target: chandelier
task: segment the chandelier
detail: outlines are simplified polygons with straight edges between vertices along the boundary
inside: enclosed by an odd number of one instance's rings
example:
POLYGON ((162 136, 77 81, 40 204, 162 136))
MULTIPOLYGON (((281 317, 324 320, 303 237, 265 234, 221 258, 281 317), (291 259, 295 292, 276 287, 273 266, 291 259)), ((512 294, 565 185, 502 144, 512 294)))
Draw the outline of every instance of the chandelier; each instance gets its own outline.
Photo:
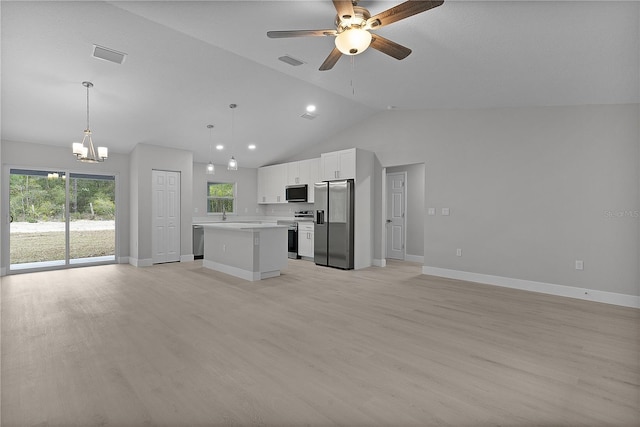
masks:
POLYGON ((95 150, 91 135, 91 131, 89 125, 89 88, 93 87, 93 83, 86 81, 81 83, 87 89, 87 125, 84 131, 84 135, 82 143, 74 142, 72 146, 73 155, 75 155, 77 160, 82 162, 93 163, 104 162, 108 157, 108 147, 98 147, 97 151, 95 150))

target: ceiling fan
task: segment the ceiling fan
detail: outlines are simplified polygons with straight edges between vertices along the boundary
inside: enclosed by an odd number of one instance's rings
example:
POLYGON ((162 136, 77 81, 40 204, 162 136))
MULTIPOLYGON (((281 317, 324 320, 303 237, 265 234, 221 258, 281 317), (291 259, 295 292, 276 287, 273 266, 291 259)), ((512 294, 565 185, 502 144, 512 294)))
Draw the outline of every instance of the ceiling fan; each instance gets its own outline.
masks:
POLYGON ((369 46, 396 59, 401 60, 405 58, 411 53, 411 49, 387 39, 377 34, 373 34, 368 30, 374 30, 436 7, 442 5, 444 0, 430 1, 410 0, 372 16, 368 10, 363 7, 357 6, 358 0, 332 0, 337 12, 335 23, 336 29, 318 30, 306 30, 272 31, 267 32, 268 38, 283 38, 313 36, 335 36, 335 47, 320 67, 320 71, 330 70, 335 65, 342 55, 356 55, 366 50, 369 46))

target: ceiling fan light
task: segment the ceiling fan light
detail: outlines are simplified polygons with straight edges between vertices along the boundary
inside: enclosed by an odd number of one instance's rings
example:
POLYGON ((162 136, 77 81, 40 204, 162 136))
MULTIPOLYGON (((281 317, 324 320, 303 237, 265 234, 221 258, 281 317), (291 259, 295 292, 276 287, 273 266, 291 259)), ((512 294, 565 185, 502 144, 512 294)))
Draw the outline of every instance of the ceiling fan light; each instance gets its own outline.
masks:
POLYGON ((369 46, 373 37, 369 31, 359 28, 350 28, 337 35, 335 39, 335 45, 342 54, 349 55, 356 55, 365 51, 369 46))

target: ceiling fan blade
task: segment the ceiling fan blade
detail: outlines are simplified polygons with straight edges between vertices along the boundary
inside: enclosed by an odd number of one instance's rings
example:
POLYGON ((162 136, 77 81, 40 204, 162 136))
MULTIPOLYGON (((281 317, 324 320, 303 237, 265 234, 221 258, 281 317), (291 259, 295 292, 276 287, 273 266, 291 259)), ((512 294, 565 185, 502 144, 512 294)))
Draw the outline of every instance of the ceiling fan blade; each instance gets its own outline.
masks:
POLYGON ((376 29, 390 24, 436 7, 441 5, 445 2, 443 0, 431 1, 409 0, 373 16, 367 20, 367 26, 376 29))
POLYGON ((355 14, 352 2, 351 0, 333 0, 333 3, 337 11, 339 17, 346 20, 352 18, 355 14))
POLYGON ((329 55, 322 64, 319 69, 320 71, 324 71, 332 69, 334 65, 335 65, 342 55, 342 53, 336 48, 334 48, 329 55))
POLYGON ((396 59, 401 60, 407 57, 412 51, 408 48, 383 37, 376 34, 372 34, 372 40, 370 46, 371 47, 396 59))
POLYGON ((318 36, 335 36, 338 32, 334 29, 329 29, 325 30, 298 30, 276 31, 268 31, 266 35, 270 38, 286 38, 295 37, 318 36))

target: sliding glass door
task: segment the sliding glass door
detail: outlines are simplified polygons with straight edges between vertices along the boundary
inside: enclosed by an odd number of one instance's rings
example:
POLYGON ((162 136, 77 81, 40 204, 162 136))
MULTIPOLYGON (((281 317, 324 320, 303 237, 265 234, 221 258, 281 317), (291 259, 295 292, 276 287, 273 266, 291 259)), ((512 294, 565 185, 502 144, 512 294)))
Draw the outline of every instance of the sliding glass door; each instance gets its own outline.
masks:
POLYGON ((11 217, 9 243, 10 249, 10 271, 18 270, 63 267, 70 264, 77 264, 115 261, 115 190, 115 176, 78 174, 54 171, 10 169, 10 211, 11 217))
POLYGON ((115 180, 113 176, 88 175, 71 173, 69 185, 69 255, 70 263, 74 264, 87 262, 115 260, 115 180))

